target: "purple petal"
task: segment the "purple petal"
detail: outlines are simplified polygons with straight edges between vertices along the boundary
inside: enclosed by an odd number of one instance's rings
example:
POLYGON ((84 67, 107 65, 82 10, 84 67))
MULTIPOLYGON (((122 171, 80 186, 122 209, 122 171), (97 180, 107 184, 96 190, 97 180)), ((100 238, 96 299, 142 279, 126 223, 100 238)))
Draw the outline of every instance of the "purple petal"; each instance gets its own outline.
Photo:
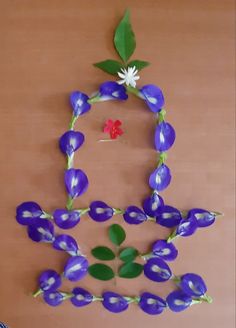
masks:
POLYGON ((43 212, 41 208, 37 203, 33 202, 24 202, 17 207, 16 212, 16 219, 18 223, 24 225, 28 225, 34 223, 34 219, 36 218, 40 218, 41 215, 43 215, 43 212))
POLYGON ((87 274, 88 268, 88 262, 86 258, 82 256, 73 256, 75 257, 71 257, 67 262, 64 269, 64 275, 68 280, 72 281, 76 281, 80 280, 87 274))
POLYGON ((88 213, 91 218, 95 221, 98 222, 102 222, 106 221, 112 217, 114 213, 113 209, 106 204, 105 202, 99 201, 95 201, 90 204, 90 210, 88 213))
POLYGON ((127 309, 129 304, 127 300, 119 294, 112 292, 107 291, 109 292, 104 292, 102 295, 103 299, 102 303, 105 308, 111 312, 115 313, 119 313, 126 310, 127 309))
POLYGON ((189 217, 191 218, 183 219, 181 220, 178 226, 176 231, 176 235, 183 236, 189 236, 193 234, 194 234, 198 227, 197 222, 197 220, 193 217, 189 217))
POLYGON ((56 224, 62 229, 70 229, 76 226, 80 221, 80 215, 79 211, 74 210, 70 211, 63 209, 56 209, 53 214, 53 217, 56 224))
POLYGON ((202 296, 206 293, 207 289, 206 285, 203 279, 199 275, 192 273, 188 273, 181 276, 181 280, 179 284, 179 287, 188 295, 194 297, 198 297, 202 296))
POLYGON ((198 227, 205 227, 209 226, 215 222, 215 215, 212 213, 203 209, 193 208, 195 209, 191 209, 188 214, 188 217, 194 217, 197 221, 198 227))
POLYGON ((50 292, 45 292, 43 295, 44 300, 48 305, 53 306, 57 306, 61 304, 63 302, 64 298, 63 294, 57 291, 48 291, 50 292))
POLYGON ((84 135, 80 132, 70 131, 66 131, 61 137, 59 141, 59 144, 61 152, 70 156, 78 149, 81 147, 84 142, 84 135))
POLYGON ((72 292, 75 295, 70 299, 72 303, 72 304, 76 306, 77 307, 81 307, 89 304, 93 301, 93 297, 89 292, 82 288, 78 287, 75 287, 72 292))
POLYGON ((60 275, 57 272, 53 270, 46 270, 40 275, 39 280, 39 286, 41 290, 46 291, 54 291, 60 287, 62 283, 60 275))
POLYGON ((181 213, 175 208, 167 205, 163 205, 165 206, 160 207, 156 216, 156 219, 157 223, 163 226, 168 227, 173 227, 178 225, 182 219, 181 213))
POLYGON ((129 97, 128 96, 126 92, 126 88, 122 85, 119 85, 117 82, 112 81, 108 81, 101 84, 99 91, 101 101, 113 99, 125 100, 129 97))
POLYGON ((183 292, 178 290, 172 292, 168 295, 166 300, 169 308, 173 311, 175 312, 179 312, 184 310, 190 306, 192 302, 192 298, 183 292))
POLYGON ((172 275, 172 273, 169 267, 162 259, 158 258, 152 258, 148 260, 144 266, 144 272, 145 276, 151 280, 158 282, 162 282, 166 281, 170 279, 172 275))
POLYGON ((171 173, 169 168, 164 164, 162 164, 156 169, 154 171, 150 176, 149 181, 149 186, 153 189, 159 191, 161 191, 167 188, 170 183, 171 179, 171 173))
POLYGON ((143 203, 143 207, 144 211, 147 215, 151 217, 155 217, 157 213, 159 208, 164 205, 164 202, 161 196, 159 196, 155 191, 151 196, 146 198, 143 203))
POLYGON ((141 88, 140 91, 141 96, 143 97, 148 106, 151 110, 153 112, 160 112, 160 111, 164 105, 164 97, 162 92, 160 88, 154 85, 149 84, 151 85, 146 85, 141 88))
POLYGON ((31 239, 36 242, 53 242, 54 238, 54 228, 53 224, 49 221, 45 219, 35 219, 35 222, 32 224, 28 226, 28 235, 30 238, 31 239))
POLYGON ((139 224, 147 220, 147 216, 146 215, 142 210, 135 206, 129 206, 126 210, 123 216, 125 221, 130 224, 139 224))
POLYGON ((139 303, 139 307, 145 312, 151 315, 157 315, 162 313, 166 307, 167 305, 165 301, 161 298, 160 297, 148 292, 145 292, 141 294, 139 303))
POLYGON ((175 260, 178 255, 178 251, 174 245, 173 243, 169 243, 165 240, 158 240, 152 244, 152 251, 154 255, 166 261, 171 261, 175 260))
POLYGON ((160 122, 162 123, 158 124, 155 132, 155 145, 156 149, 160 152, 164 152, 168 150, 173 144, 175 140, 175 131, 173 127, 168 123, 164 122, 160 122))
POLYGON ((55 237, 55 239, 53 243, 53 247, 58 250, 65 251, 71 255, 72 256, 77 256, 78 254, 79 248, 75 239, 69 235, 63 234, 55 237))
POLYGON ((90 110, 91 106, 88 102, 89 98, 86 94, 84 94, 79 91, 74 91, 76 92, 71 93, 70 98, 70 102, 73 109, 74 116, 76 116, 76 117, 84 114, 90 110))
POLYGON ((80 196, 87 190, 88 186, 88 179, 84 172, 83 171, 79 169, 74 169, 72 168, 67 170, 66 169, 64 178, 67 191, 71 198, 75 198, 80 196))

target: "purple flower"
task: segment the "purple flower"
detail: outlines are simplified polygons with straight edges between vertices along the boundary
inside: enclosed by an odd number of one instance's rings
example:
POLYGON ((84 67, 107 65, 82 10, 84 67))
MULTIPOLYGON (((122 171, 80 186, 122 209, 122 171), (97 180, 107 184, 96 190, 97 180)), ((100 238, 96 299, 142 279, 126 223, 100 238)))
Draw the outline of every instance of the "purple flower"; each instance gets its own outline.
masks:
POLYGON ((36 242, 46 242, 50 243, 53 242, 54 238, 54 228, 53 224, 49 221, 44 219, 35 219, 35 222, 32 224, 28 226, 28 235, 30 238, 31 239, 36 242))
POLYGON ((188 273, 183 275, 182 274, 181 279, 179 285, 179 286, 183 291, 185 293, 190 296, 195 297, 200 297, 204 295, 206 293, 207 289, 206 285, 204 281, 199 275, 192 273, 188 273))
POLYGON ((44 291, 45 292, 50 291, 54 291, 60 287, 62 283, 60 275, 55 271, 53 270, 45 270, 39 277, 39 284, 40 290, 44 291))
POLYGON ((161 191, 167 188, 171 181, 171 173, 169 168, 164 164, 163 164, 154 170, 154 172, 150 175, 149 182, 149 186, 153 189, 159 191, 161 191))
POLYGON ((178 255, 178 251, 174 245, 173 243, 169 243, 165 240, 158 240, 152 244, 152 253, 156 256, 166 261, 171 261, 175 260, 178 255))
POLYGON ((173 127, 170 124, 163 121, 159 124, 157 125, 155 133, 155 145, 156 149, 160 152, 164 152, 168 150, 173 144, 175 140, 175 131, 173 127))
POLYGON ((146 85, 141 88, 140 90, 140 94, 142 98, 144 98, 145 101, 148 106, 151 110, 153 112, 160 112, 162 108, 164 105, 164 97, 162 92, 160 88, 154 85, 149 84, 151 85, 146 85))
POLYGON ((88 213, 89 215, 94 221, 101 222, 107 221, 108 219, 112 218, 112 217, 114 213, 113 209, 104 202, 100 201, 95 201, 90 204, 90 210, 88 213))
POLYGON ((72 281, 76 281, 80 280, 87 274, 88 268, 88 263, 87 259, 83 256, 74 256, 70 258, 69 259, 64 268, 64 275, 68 280, 72 281))
POLYGON ((176 235, 183 236, 189 236, 193 234, 197 229, 198 228, 197 221, 194 217, 190 217, 186 219, 182 219, 177 227, 176 231, 176 235))
POLYGON ((76 256, 80 254, 78 245, 77 244, 76 240, 72 237, 68 235, 64 234, 63 234, 55 237, 55 239, 53 242, 53 247, 58 250, 62 251, 66 251, 68 253, 72 256, 76 256))
POLYGON ((53 306, 57 306, 61 304, 62 303, 64 299, 64 295, 58 291, 47 291, 49 292, 44 292, 43 296, 44 300, 48 305, 53 306))
POLYGON ((130 224, 139 224, 147 220, 147 216, 146 215, 142 210, 135 206, 129 206, 126 210, 123 216, 125 221, 130 224))
POLYGON ((80 221, 80 215, 79 211, 74 210, 70 211, 63 209, 56 209, 53 214, 53 217, 56 224, 62 229, 70 229, 76 226, 80 221))
POLYGON ((192 302, 192 300, 190 296, 186 294, 182 291, 178 290, 172 292, 168 295, 166 300, 169 308, 173 311, 175 312, 179 312, 184 310, 190 306, 192 302))
POLYGON ((156 315, 161 314, 166 307, 167 305, 165 301, 161 298, 160 297, 148 292, 145 292, 140 295, 139 307, 145 312, 151 315, 156 315))
POLYGON ((172 275, 172 273, 169 267, 162 259, 158 258, 152 258, 148 260, 144 266, 144 272, 145 276, 151 280, 158 282, 162 282, 166 281, 170 279, 172 275))
POLYGON ((119 313, 126 310, 127 309, 129 304, 127 300, 119 294, 112 292, 107 291, 109 292, 104 292, 102 295, 103 299, 102 303, 105 308, 111 312, 115 313, 119 313))
POLYGON ((173 227, 178 225, 182 219, 181 214, 176 208, 167 205, 163 205, 165 206, 160 207, 156 216, 156 219, 157 223, 163 226, 168 227, 173 227))
POLYGON ((107 81, 100 85, 99 93, 100 99, 101 101, 116 99, 121 100, 125 100, 129 97, 128 96, 126 92, 126 88, 122 85, 120 85, 116 82, 112 81, 107 81))
POLYGON ((36 218, 40 218, 44 213, 40 206, 37 203, 33 202, 24 202, 17 207, 16 212, 16 219, 19 224, 24 225, 28 225, 34 223, 35 219, 36 218))
POLYGON ((161 196, 159 196, 155 191, 151 196, 146 198, 143 203, 143 207, 144 211, 147 215, 151 217, 155 217, 157 213, 159 208, 164 205, 164 202, 161 196))
POLYGON ((77 307, 81 307, 89 304, 93 301, 93 297, 89 292, 82 288, 78 287, 75 287, 72 292, 74 296, 70 299, 72 304, 76 306, 77 307))
POLYGON ((88 102, 89 98, 86 94, 82 93, 79 91, 75 91, 71 93, 70 98, 70 102, 73 109, 73 113, 75 117, 82 115, 90 110, 91 106, 88 102))
POLYGON ((190 217, 190 216, 195 218, 197 222, 199 228, 200 227, 205 227, 209 226, 215 222, 215 215, 212 213, 203 209, 193 208, 195 209, 191 209, 188 213, 188 217, 190 217))
POLYGON ((69 156, 71 156, 75 151, 81 147, 84 142, 84 135, 80 132, 76 132, 71 130, 64 133, 61 137, 59 141, 59 144, 61 152, 69 156))
POLYGON ((65 171, 65 175, 64 177, 66 188, 68 193, 72 199, 80 196, 87 190, 88 186, 88 179, 84 172, 83 171, 79 169, 74 169, 72 168, 65 171))

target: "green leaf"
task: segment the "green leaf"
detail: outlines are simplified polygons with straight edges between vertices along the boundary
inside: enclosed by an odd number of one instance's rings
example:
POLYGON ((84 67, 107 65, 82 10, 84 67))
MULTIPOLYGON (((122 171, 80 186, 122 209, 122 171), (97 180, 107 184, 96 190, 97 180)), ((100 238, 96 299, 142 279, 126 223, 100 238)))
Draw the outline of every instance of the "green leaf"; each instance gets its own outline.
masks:
POLYGON ((96 263, 96 264, 91 265, 88 270, 90 275, 95 278, 99 280, 108 281, 106 280, 111 280, 115 275, 112 269, 108 266, 104 264, 100 263, 96 263))
POLYGON ((111 249, 107 247, 103 246, 99 246, 94 248, 93 248, 91 252, 94 257, 100 260, 113 260, 115 257, 115 255, 111 249))
POLYGON ((138 250, 132 247, 128 247, 128 248, 123 249, 119 255, 119 257, 122 261, 127 262, 132 262, 139 254, 138 250))
POLYGON ((142 265, 138 263, 132 262, 128 262, 130 263, 126 263, 120 267, 119 272, 119 276, 123 278, 133 278, 137 277, 142 273, 143 269, 143 265, 142 265))
POLYGON ((109 237, 112 243, 118 246, 122 244, 122 243, 125 239, 126 238, 126 234, 123 228, 118 224, 114 224, 109 227, 109 237))
POLYGON ((117 51, 121 58, 124 62, 128 62, 127 61, 133 53, 136 47, 136 45, 135 36, 130 23, 130 15, 128 10, 127 9, 124 16, 122 19, 116 29, 114 37, 114 44, 117 51))
POLYGON ((138 71, 139 71, 146 67, 150 65, 150 63, 146 61, 136 60, 132 60, 134 61, 130 61, 128 64, 128 67, 132 67, 135 66, 138 71))
POLYGON ((107 60, 100 62, 94 64, 95 67, 97 67, 106 72, 113 75, 117 75, 117 72, 124 66, 121 63, 115 60, 107 59, 109 60, 107 60))

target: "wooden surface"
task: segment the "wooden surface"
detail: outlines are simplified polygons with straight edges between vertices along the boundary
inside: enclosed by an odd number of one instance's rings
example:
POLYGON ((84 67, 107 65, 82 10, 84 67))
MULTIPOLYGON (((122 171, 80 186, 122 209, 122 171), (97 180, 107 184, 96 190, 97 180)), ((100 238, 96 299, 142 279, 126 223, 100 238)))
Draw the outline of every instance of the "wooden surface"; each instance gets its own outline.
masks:
MULTIPOLYGON (((233 0, 154 0, 138 1, 22 0, 1 0, 0 5, 0 73, 1 193, 0 204, 1 218, 0 319, 12 328, 33 328, 120 327, 196 327, 233 328, 234 306, 234 111, 233 23, 234 15, 233 0), (153 65, 141 73, 140 85, 151 83, 157 84, 163 89, 166 99, 167 118, 175 127, 177 134, 176 144, 169 152, 168 163, 173 175, 172 184, 163 194, 167 203, 182 209, 199 207, 222 212, 226 215, 210 228, 200 230, 193 237, 178 239, 179 257, 171 266, 175 273, 196 272, 205 278, 214 303, 195 306, 178 315, 167 311, 160 316, 150 317, 133 305, 127 311, 117 316, 104 310, 100 304, 94 304, 82 309, 77 309, 68 302, 57 308, 51 308, 38 299, 33 299, 30 294, 37 287, 36 278, 41 271, 48 268, 62 269, 67 256, 44 245, 35 244, 27 238, 25 229, 15 222, 15 207, 23 201, 35 200, 47 211, 64 206, 66 198, 62 179, 65 162, 57 147, 57 140, 66 129, 71 113, 67 98, 71 91, 78 89, 89 94, 110 77, 92 66, 92 63, 108 58, 116 58, 112 43, 113 30, 127 6, 131 9, 132 22, 137 38, 137 49, 134 57, 150 61, 153 65)), ((91 200, 100 199, 114 206, 123 207, 133 204, 140 205, 142 200, 148 193, 147 179, 155 164, 155 152, 153 145, 154 120, 151 112, 138 100, 132 97, 124 104, 108 102, 94 106, 90 113, 79 120, 76 127, 86 134, 86 143, 77 154, 75 165, 86 171, 90 181, 89 191, 76 201, 77 206, 87 206, 91 200), (121 119, 124 123, 125 135, 113 143, 98 143, 98 139, 105 138, 101 130, 106 118, 121 119)), ((64 288, 69 290, 75 285, 86 287, 92 292, 99 294, 107 288, 126 294, 134 295, 145 289, 164 297, 174 287, 169 284, 157 284, 144 278, 138 278, 131 281, 118 279, 115 287, 113 282, 100 283, 89 277, 77 284, 65 283, 64 288)), ((86 253, 97 244, 109 244, 106 237, 106 229, 110 223, 98 224, 85 216, 72 232, 86 253)), ((127 245, 134 245, 142 251, 147 251, 151 241, 167 235, 167 230, 151 223, 133 227, 122 223, 127 231, 127 245)), ((123 222, 122 218, 116 217, 112 222, 123 222)))

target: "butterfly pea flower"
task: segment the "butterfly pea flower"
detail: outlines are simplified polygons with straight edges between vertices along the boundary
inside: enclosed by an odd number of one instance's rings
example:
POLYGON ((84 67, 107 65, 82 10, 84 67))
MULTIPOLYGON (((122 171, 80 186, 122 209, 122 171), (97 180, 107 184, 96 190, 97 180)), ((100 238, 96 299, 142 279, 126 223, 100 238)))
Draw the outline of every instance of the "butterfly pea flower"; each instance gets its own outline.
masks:
POLYGON ((172 277, 172 273, 169 267, 162 259, 158 258, 151 258, 145 263, 144 268, 144 275, 148 278, 153 281, 159 282, 163 282, 168 280, 172 277))
POLYGON ((79 91, 75 91, 71 93, 70 98, 70 103, 72 107, 74 116, 77 117, 84 114, 90 110, 91 106, 88 101, 89 99, 89 97, 85 94, 79 91))
POLYGON ((157 315, 162 313, 167 306, 166 301, 161 298, 158 296, 148 292, 145 292, 140 295, 140 299, 138 304, 141 309, 148 314, 153 315, 157 315))
POLYGON ((34 293, 34 297, 36 297, 40 294, 44 292, 53 291, 57 290, 61 285, 62 283, 61 277, 56 271, 52 270, 47 270, 43 272, 42 272, 38 279, 39 283, 39 287, 38 291, 34 293))
POLYGON ((165 206, 160 207, 156 216, 156 222, 161 225, 167 227, 173 227, 178 225, 182 219, 181 213, 175 208, 167 205, 163 205, 165 206))
POLYGON ((216 214, 214 213, 212 213, 203 209, 193 208, 195 209, 191 209, 188 213, 189 218, 190 216, 195 218, 197 222, 198 227, 206 227, 211 225, 215 222, 215 218, 216 214))
POLYGON ((80 221, 80 212, 77 210, 71 210, 71 211, 63 209, 56 209, 53 214, 54 222, 55 220, 56 225, 62 229, 70 229, 76 226, 80 221))
POLYGON ((178 290, 171 292, 167 297, 166 301, 167 301, 168 306, 170 309, 171 310, 175 312, 180 312, 186 309, 192 304, 192 300, 191 296, 187 295, 187 294, 180 290, 178 290))
POLYGON ((180 279, 179 286, 182 290, 183 292, 192 297, 199 297, 204 296, 207 290, 207 287, 204 281, 201 276, 198 275, 193 273, 188 273, 183 275, 182 275, 180 279))
POLYGON ((44 292, 43 297, 44 300, 48 305, 53 306, 57 306, 61 304, 65 298, 63 293, 62 293, 58 291, 47 291, 49 292, 44 292))
POLYGON ((82 288, 78 287, 77 287, 72 290, 73 297, 70 298, 71 303, 75 306, 78 307, 82 307, 89 304, 93 301, 93 296, 86 290, 82 288))
POLYGON ((177 227, 176 231, 176 235, 186 237, 184 236, 189 236, 193 234, 194 234, 198 227, 197 222, 197 221, 194 217, 190 217, 186 219, 182 219, 177 227))
POLYGON ((158 195, 158 193, 154 192, 151 196, 147 197, 143 202, 143 209, 146 214, 151 217, 155 217, 157 215, 158 211, 159 208, 164 205, 164 202, 161 196, 158 195))
POLYGON ((162 259, 163 260, 168 261, 172 261, 176 259, 178 255, 178 251, 174 245, 173 243, 169 243, 165 240, 158 240, 152 244, 152 251, 153 255, 162 259))
POLYGON ((88 213, 89 215, 94 221, 99 222, 103 222, 109 220, 114 214, 114 210, 104 202, 100 201, 93 201, 90 205, 90 209, 88 213))
POLYGON ((34 223, 28 226, 28 235, 30 239, 36 242, 42 242, 51 243, 53 242, 55 238, 54 233, 54 227, 53 225, 50 221, 43 219, 38 218, 40 219, 35 219, 34 223))
POLYGON ((120 100, 125 100, 129 97, 128 96, 126 92, 126 88, 122 85, 119 85, 117 82, 111 81, 107 81, 100 85, 99 92, 99 96, 101 101, 111 100, 115 99, 120 100))
POLYGON ((149 182, 149 186, 153 189, 158 191, 159 192, 167 188, 171 181, 171 174, 170 170, 165 164, 161 164, 158 168, 157 167, 151 175, 150 174, 149 182))
POLYGON ((123 215, 125 221, 130 224, 139 224, 147 220, 147 216, 142 210, 135 206, 129 206, 126 210, 124 214, 123 215))
POLYGON ((81 255, 78 245, 75 239, 69 235, 63 234, 55 237, 55 239, 53 242, 53 247, 58 250, 63 251, 65 251, 72 256, 74 256, 81 255))
POLYGON ((149 84, 144 86, 140 89, 140 95, 145 101, 148 106, 152 112, 156 113, 161 111, 161 110, 164 105, 164 96, 160 88, 154 85, 149 84))
POLYGON ((84 142, 84 136, 81 132, 72 130, 64 133, 61 137, 59 141, 59 146, 62 153, 68 155, 68 156, 72 156, 76 150, 80 148, 84 142))
POLYGON ((63 275, 69 280, 74 282, 75 281, 81 280, 87 273, 88 271, 88 263, 87 259, 83 256, 74 256, 70 258, 69 259, 64 267, 64 271, 63 275))
POLYGON ((156 149, 160 152, 164 152, 171 148, 175 140, 175 136, 176 137, 174 128, 168 123, 164 121, 157 125, 155 133, 155 145, 156 149))
POLYGON ((102 302, 103 306, 109 311, 115 313, 119 313, 126 310, 128 308, 129 304, 128 300, 127 300, 122 296, 116 293, 107 291, 102 294, 103 301, 102 302))
POLYGON ((88 179, 86 175, 83 171, 79 169, 74 169, 72 168, 65 171, 64 179, 65 181, 65 185, 68 193, 71 198, 73 199, 80 196, 87 190, 88 186, 88 179))
POLYGON ((37 203, 33 202, 25 202, 21 204, 16 208, 16 219, 19 224, 24 225, 28 225, 34 223, 35 219, 44 216, 44 214, 45 214, 41 208, 37 203))

